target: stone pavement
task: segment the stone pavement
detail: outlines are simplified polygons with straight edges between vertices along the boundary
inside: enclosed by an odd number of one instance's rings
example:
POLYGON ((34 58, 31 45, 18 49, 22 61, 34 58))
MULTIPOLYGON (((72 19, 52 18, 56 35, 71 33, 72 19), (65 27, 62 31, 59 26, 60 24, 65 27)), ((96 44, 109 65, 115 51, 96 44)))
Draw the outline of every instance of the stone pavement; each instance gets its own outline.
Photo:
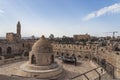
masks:
MULTIPOLYGON (((81 74, 88 71, 93 69, 96 68, 98 67, 94 65, 95 66, 91 65, 92 64, 88 61, 78 61, 77 66, 73 65, 75 64, 70 64, 64 63, 60 60, 56 59, 57 62, 61 65, 62 65, 66 72, 65 79, 66 80, 68 80, 73 77, 81 74)), ((93 74, 93 76, 94 76, 94 75, 93 74)))
MULTIPOLYGON (((57 60, 58 64, 62 65, 65 71, 65 76, 64 80, 69 80, 73 77, 81 74, 88 71, 93 69, 96 68, 97 68, 97 66, 88 61, 78 61, 77 66, 73 65, 75 64, 70 64, 64 63, 60 60, 59 59, 55 59, 56 62, 57 60)), ((1 77, 0 75, 0 80, 22 80, 20 79, 25 80, 37 80, 39 79, 31 78, 25 78, 17 76, 15 78, 15 76, 11 78, 8 76, 14 75, 16 74, 18 69, 19 69, 20 65, 26 62, 27 61, 22 61, 14 63, 13 63, 0 66, 0 71, 1 77), (3 79, 6 74, 7 78, 6 76, 5 79, 3 79)), ((90 80, 93 80, 91 79, 95 78, 95 76, 98 76, 94 70, 93 72, 92 72, 88 74, 90 78, 90 80)), ((81 78, 80 80, 82 80, 82 77, 81 78)), ((84 80, 85 80, 85 78, 83 79, 84 80)))

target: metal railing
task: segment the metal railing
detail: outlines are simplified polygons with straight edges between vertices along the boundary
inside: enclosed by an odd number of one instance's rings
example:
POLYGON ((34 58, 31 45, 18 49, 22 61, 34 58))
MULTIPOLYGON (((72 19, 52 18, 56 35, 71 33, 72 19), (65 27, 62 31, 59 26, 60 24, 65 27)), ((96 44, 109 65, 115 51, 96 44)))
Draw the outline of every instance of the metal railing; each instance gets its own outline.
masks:
POLYGON ((101 80, 101 76, 100 73, 96 70, 102 67, 98 67, 96 68, 95 68, 86 72, 76 76, 71 78, 70 80, 73 80, 79 77, 84 76, 85 76, 86 79, 89 80, 88 76, 86 74, 90 72, 94 71, 98 74, 99 78, 99 80, 101 80))

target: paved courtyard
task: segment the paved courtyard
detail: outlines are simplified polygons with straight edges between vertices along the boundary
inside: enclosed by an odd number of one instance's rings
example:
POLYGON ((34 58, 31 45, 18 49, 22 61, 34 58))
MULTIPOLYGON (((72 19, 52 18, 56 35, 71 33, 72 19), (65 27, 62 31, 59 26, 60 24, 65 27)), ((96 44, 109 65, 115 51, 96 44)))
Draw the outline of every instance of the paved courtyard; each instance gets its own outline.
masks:
MULTIPOLYGON (((78 61, 77 66, 73 65, 75 64, 71 64, 63 63, 61 60, 57 59, 55 61, 59 62, 57 63, 63 66, 65 70, 65 79, 63 80, 69 80, 73 77, 81 74, 82 73, 86 72, 93 69, 97 67, 97 66, 88 61, 78 61)), ((1 65, 0 68, 0 74, 3 75, 9 75, 7 76, 15 75, 16 74, 18 69, 19 69, 20 65, 26 62, 27 61, 19 61, 21 62, 10 63, 12 64, 1 65)), ((91 79, 93 76, 99 76, 95 74, 97 73, 96 72, 92 72, 94 73, 91 73, 90 77, 91 75, 91 79)), ((23 80, 29 80, 27 79, 23 78, 25 79, 23 80)), ((34 80, 36 79, 32 79, 30 80, 34 80)))
POLYGON ((64 67, 66 73, 65 80, 68 80, 73 77, 81 74, 88 71, 93 69, 96 68, 98 67, 94 65, 90 65, 92 64, 88 61, 78 61, 77 66, 76 66, 73 64, 64 63, 60 60, 56 59, 57 62, 64 67))

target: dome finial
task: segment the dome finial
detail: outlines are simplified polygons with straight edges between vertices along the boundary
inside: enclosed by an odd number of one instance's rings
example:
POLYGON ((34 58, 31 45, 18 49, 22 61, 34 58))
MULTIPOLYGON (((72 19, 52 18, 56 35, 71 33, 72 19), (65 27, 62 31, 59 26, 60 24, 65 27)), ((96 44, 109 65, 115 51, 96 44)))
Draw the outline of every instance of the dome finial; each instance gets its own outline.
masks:
POLYGON ((42 34, 41 38, 45 38, 44 34, 43 36, 42 34))

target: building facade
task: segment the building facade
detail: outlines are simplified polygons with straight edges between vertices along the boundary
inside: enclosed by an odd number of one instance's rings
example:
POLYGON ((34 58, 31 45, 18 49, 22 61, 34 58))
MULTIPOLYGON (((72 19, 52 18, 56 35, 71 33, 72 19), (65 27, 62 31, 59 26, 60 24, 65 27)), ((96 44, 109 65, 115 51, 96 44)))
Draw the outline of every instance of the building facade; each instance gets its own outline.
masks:
POLYGON ((28 56, 29 54, 30 49, 31 51, 32 46, 36 40, 34 39, 22 39, 21 36, 21 25, 19 21, 18 21, 17 25, 16 28, 17 26, 16 33, 10 32, 12 33, 6 33, 6 38, 5 39, 1 39, 0 42, 0 55, 5 57, 5 58, 9 57, 7 58, 11 57, 9 56, 13 57, 17 55, 23 55, 28 56))
MULTIPOLYGON (((88 44, 84 45, 68 44, 60 44, 56 43, 58 44, 53 44, 53 50, 56 57, 65 56, 70 57, 74 56, 78 59, 76 60, 87 60, 92 61, 96 63, 101 66, 102 66, 114 77, 120 77, 120 52, 119 50, 115 50, 114 46, 111 44, 106 45, 108 46, 101 46, 98 44, 88 44)), ((120 46, 116 46, 117 48, 120 46)), ((119 42, 118 44, 120 45, 119 42)))
POLYGON ((74 40, 78 41, 81 40, 90 40, 90 35, 88 34, 85 34, 81 35, 73 35, 74 40))

